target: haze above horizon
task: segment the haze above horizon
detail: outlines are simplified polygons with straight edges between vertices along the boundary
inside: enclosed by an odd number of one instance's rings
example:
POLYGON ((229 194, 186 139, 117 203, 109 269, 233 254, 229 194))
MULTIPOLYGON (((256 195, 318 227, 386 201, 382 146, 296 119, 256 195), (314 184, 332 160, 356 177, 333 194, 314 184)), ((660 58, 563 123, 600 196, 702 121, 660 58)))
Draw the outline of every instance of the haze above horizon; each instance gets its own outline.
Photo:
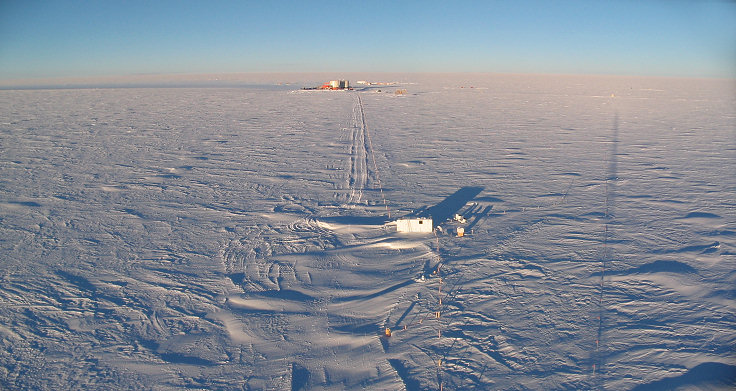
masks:
POLYGON ((592 2, 588 1, 454 2, 425 1, 348 3, 334 1, 300 2, 279 1, 250 3, 229 1, 211 3, 190 1, 126 2, 51 1, 47 2, 0 2, 0 80, 152 74, 267 72, 458 72, 590 74, 736 78, 736 1, 694 1, 592 2))

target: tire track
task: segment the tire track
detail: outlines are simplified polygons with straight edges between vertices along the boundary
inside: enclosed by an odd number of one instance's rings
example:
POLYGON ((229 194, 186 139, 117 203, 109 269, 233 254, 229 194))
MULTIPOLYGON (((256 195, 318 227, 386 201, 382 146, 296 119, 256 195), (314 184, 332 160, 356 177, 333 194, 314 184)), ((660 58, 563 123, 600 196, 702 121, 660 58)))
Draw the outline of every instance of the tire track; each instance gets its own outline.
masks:
MULTIPOLYGON (((380 192, 381 198, 387 213, 389 219, 392 217, 383 190, 380 179, 379 172, 375 157, 375 152, 373 148, 371 138, 367 128, 367 123, 365 117, 365 111, 361 97, 358 94, 358 103, 360 110, 360 115, 363 138, 363 149, 367 152, 365 162, 366 168, 368 165, 368 158, 367 154, 370 153, 371 158, 373 165, 373 174, 375 179, 374 190, 376 187, 376 183, 380 192)), ((368 170, 366 170, 366 183, 367 179, 368 170)))
POLYGON ((353 125, 350 130, 351 143, 350 146, 350 166, 349 175, 347 179, 349 192, 347 200, 347 204, 356 204, 365 203, 363 191, 366 188, 369 174, 368 169, 368 152, 365 129, 366 131, 365 119, 361 102, 358 96, 358 100, 354 106, 353 114, 354 118, 353 125))

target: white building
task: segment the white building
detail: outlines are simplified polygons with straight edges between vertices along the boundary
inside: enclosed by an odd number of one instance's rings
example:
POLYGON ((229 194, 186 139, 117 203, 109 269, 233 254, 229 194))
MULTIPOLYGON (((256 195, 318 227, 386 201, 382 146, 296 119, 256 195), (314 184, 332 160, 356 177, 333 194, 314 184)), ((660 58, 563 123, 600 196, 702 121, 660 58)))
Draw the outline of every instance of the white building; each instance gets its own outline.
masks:
POLYGON ((397 232, 412 233, 429 233, 433 232, 433 222, 431 218, 407 218, 403 219, 396 220, 397 228, 397 232))
POLYGON ((349 81, 347 80, 332 80, 329 82, 329 86, 334 89, 348 89, 349 87, 349 81))

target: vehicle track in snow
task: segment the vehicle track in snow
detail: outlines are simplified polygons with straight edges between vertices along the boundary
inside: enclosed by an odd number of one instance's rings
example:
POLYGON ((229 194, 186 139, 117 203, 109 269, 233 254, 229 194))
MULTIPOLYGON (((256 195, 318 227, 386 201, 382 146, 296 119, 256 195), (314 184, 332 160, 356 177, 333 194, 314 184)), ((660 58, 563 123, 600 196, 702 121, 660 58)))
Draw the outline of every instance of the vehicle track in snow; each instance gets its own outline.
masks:
POLYGON ((353 108, 352 126, 348 129, 350 141, 349 151, 350 161, 350 168, 348 172, 347 183, 348 192, 346 204, 350 205, 359 204, 367 202, 364 197, 363 191, 366 187, 369 179, 368 150, 366 136, 366 123, 362 103, 359 96, 353 108))

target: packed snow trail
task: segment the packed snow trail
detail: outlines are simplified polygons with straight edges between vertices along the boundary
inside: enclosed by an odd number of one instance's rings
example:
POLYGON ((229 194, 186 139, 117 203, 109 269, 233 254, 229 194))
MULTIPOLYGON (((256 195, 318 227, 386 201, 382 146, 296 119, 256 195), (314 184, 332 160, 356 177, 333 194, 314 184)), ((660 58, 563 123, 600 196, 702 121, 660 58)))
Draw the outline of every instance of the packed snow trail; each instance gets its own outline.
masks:
POLYGON ((350 129, 350 166, 348 180, 348 185, 349 193, 347 201, 348 205, 364 203, 363 192, 367 185, 369 177, 368 166, 368 153, 364 117, 361 106, 356 104, 353 110, 353 123, 350 129), (360 109, 360 112, 355 112, 360 109))
POLYGON ((368 132, 368 128, 365 116, 365 112, 362 100, 359 94, 357 96, 360 109, 361 125, 362 133, 368 142, 367 146, 371 156, 374 168, 374 172, 379 189, 381 197, 389 219, 391 218, 391 213, 384 194, 383 188, 381 184, 379 172, 375 157, 375 153, 372 144, 370 133, 368 132))

